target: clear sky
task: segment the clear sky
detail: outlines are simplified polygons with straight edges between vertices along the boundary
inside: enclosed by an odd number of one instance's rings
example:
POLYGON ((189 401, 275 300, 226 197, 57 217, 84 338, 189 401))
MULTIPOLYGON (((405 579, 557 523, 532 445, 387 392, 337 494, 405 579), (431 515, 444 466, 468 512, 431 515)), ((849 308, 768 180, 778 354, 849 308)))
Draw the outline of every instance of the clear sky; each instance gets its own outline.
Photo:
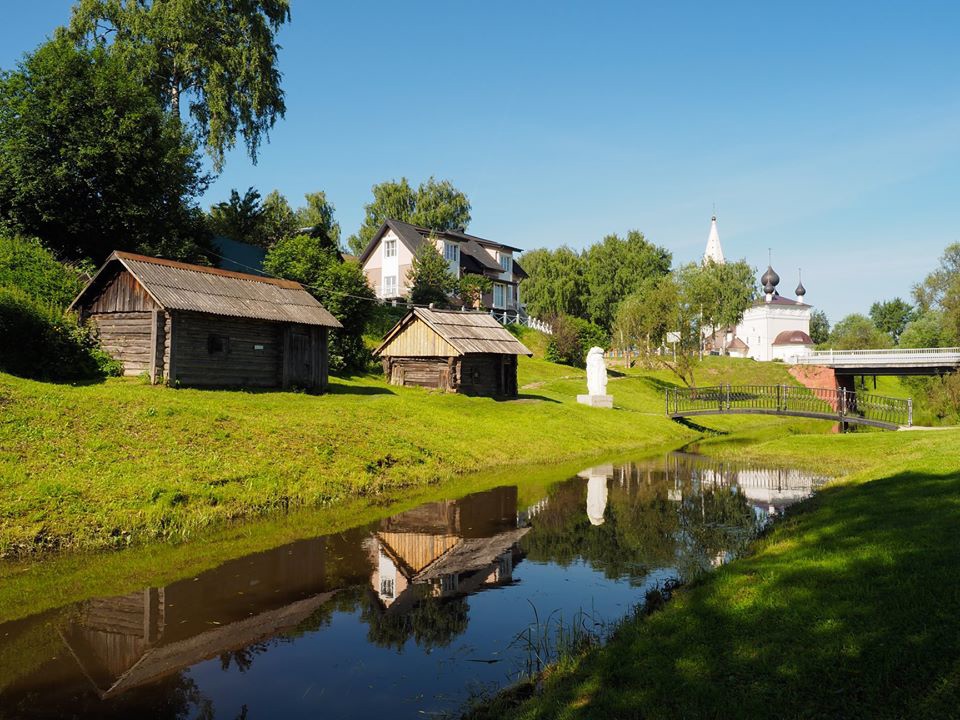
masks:
MULTIPOLYGON (((357 230, 373 183, 403 175, 416 183, 431 175, 451 180, 468 194, 473 206, 471 232, 519 247, 585 246, 609 233, 638 229, 683 262, 702 255, 714 205, 727 258, 744 257, 762 273, 770 247, 784 294, 791 295, 801 266, 808 300, 835 321, 848 312, 865 312, 873 300, 909 295, 910 286, 932 269, 946 244, 959 241, 960 139, 960 3, 952 2, 561 2, 327 2, 294 0, 292 22, 280 33, 281 61, 288 110, 255 166, 238 150, 202 201, 205 206, 226 196, 231 188, 279 189, 297 206, 304 192, 325 189, 346 235, 357 230)), ((69 16, 69 0, 5 1, 0 29, 0 67, 10 68, 69 16)))

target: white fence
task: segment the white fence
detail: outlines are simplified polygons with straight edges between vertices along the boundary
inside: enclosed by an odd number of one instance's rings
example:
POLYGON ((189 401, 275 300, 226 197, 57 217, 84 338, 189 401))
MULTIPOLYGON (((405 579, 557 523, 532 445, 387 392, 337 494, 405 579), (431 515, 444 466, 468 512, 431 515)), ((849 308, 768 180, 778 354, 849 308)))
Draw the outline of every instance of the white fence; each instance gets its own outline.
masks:
POLYGON ((552 334, 552 329, 551 325, 528 315, 522 314, 516 311, 512 312, 503 310, 491 310, 490 315, 503 325, 523 325, 547 334, 552 334))
POLYGON ((823 365, 835 367, 927 367, 960 366, 960 347, 945 348, 840 350, 822 350, 799 356, 795 360, 796 364, 809 365, 823 365))

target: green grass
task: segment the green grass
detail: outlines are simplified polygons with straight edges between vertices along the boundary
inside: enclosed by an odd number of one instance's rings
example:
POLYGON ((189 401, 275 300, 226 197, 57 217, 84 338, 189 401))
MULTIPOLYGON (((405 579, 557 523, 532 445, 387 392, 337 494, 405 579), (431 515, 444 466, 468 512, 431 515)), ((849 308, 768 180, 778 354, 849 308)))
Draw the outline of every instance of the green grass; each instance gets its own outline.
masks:
POLYGON ((515 704, 521 693, 499 697, 477 713, 477 718, 835 718, 955 718, 960 707, 960 585, 957 581, 960 531, 960 431, 783 437, 747 447, 711 443, 709 451, 849 473, 804 504, 755 545, 753 553, 680 592, 662 611, 644 619, 626 621, 606 647, 554 668, 544 680, 542 693, 515 704))
MULTIPOLYGON (((618 409, 613 412, 584 407, 574 401, 585 385, 583 370, 522 358, 520 400, 505 402, 389 386, 378 376, 334 380, 327 396, 277 392, 174 390, 121 379, 81 386, 34 382, 0 374, 0 554, 17 557, 49 550, 117 548, 149 541, 190 539, 230 522, 298 508, 339 505, 354 497, 377 503, 390 493, 449 481, 463 474, 521 464, 559 462, 580 456, 643 450, 689 442, 704 431, 733 432, 779 427, 816 429, 824 426, 759 418, 719 418, 688 428, 663 417, 663 387, 674 382, 668 373, 634 371, 611 378, 609 387, 618 409)), ((701 383, 790 381, 782 366, 711 357, 699 370, 701 383)))

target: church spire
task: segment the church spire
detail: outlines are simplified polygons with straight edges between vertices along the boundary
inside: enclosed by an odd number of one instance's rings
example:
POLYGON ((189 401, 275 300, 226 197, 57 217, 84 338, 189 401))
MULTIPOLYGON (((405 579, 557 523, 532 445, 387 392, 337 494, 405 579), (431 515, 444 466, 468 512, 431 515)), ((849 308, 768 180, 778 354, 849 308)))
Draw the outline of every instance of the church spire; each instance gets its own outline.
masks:
POLYGON ((720 242, 716 216, 714 215, 712 219, 706 247, 703 259, 705 264, 709 259, 718 264, 724 264, 725 262, 723 253, 720 242))

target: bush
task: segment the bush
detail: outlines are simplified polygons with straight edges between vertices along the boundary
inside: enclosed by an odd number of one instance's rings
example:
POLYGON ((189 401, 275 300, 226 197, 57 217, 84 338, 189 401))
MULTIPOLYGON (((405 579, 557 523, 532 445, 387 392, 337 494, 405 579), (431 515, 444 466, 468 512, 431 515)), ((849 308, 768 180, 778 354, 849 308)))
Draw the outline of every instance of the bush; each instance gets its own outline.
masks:
POLYGON ((585 358, 590 348, 596 346, 606 348, 609 342, 609 336, 601 327, 589 321, 565 315, 561 315, 551 320, 553 333, 550 338, 546 351, 545 359, 551 362, 581 367, 585 366, 585 358))
POLYGON ((66 308, 84 287, 87 275, 93 271, 92 266, 63 264, 37 240, 28 240, 13 236, 0 235, 0 286, 15 287, 39 301, 62 309, 66 308))
POLYGON ((43 380, 85 380, 120 374, 122 366, 99 348, 94 334, 87 328, 79 325, 72 314, 67 314, 54 304, 39 301, 17 287, 0 286, 0 370, 19 376, 43 380))

